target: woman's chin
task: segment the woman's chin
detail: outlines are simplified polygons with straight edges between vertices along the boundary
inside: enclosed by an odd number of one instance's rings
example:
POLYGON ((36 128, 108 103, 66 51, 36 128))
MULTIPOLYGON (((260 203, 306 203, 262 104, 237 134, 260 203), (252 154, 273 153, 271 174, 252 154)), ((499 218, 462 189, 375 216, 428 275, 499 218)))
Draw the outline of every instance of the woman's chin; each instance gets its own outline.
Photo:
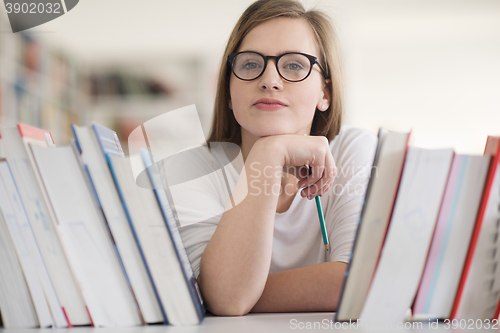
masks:
POLYGON ((264 137, 270 136, 285 135, 304 135, 299 131, 281 130, 276 130, 272 131, 268 131, 262 132, 257 136, 264 137))
POLYGON ((261 137, 265 137, 281 135, 294 134, 286 131, 274 131, 272 132, 266 132, 259 135, 257 136, 261 137))

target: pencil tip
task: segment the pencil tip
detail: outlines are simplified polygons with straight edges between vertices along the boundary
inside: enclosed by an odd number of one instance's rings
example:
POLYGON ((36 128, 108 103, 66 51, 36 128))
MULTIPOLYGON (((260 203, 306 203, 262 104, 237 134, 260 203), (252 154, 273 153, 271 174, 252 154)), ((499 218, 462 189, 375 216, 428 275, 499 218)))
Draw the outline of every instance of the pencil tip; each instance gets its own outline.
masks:
POLYGON ((324 245, 327 251, 329 250, 329 244, 326 244, 324 245))

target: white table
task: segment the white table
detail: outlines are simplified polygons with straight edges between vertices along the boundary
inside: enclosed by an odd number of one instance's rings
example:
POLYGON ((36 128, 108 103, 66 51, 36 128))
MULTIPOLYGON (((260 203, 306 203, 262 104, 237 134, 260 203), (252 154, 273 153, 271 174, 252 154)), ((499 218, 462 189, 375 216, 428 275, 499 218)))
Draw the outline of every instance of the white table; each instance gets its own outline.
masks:
POLYGON ((107 328, 77 327, 69 329, 4 329, 0 328, 0 333, 103 333, 191 333, 261 333, 300 332, 310 332, 349 331, 353 330, 359 332, 418 332, 441 333, 448 332, 452 333, 464 331, 471 332, 498 332, 498 329, 488 329, 460 330, 446 329, 442 322, 437 326, 429 327, 429 323, 408 323, 406 324, 409 329, 399 328, 395 325, 392 329, 384 329, 360 326, 356 330, 353 325, 347 329, 348 324, 344 322, 344 328, 338 326, 342 323, 337 323, 337 328, 333 322, 334 312, 326 312, 324 313, 297 313, 251 314, 240 317, 223 317, 207 316, 201 325, 197 326, 181 327, 165 326, 161 325, 133 327, 129 328, 107 328))

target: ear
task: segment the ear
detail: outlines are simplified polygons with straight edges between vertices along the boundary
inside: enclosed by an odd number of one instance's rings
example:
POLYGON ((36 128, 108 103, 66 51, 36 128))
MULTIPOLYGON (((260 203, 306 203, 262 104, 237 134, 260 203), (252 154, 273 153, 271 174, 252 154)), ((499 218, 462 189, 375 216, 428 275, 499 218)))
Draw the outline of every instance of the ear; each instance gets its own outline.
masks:
POLYGON ((324 82, 323 86, 322 95, 319 100, 317 104, 317 109, 321 111, 325 111, 330 107, 331 101, 331 80, 327 79, 324 82))

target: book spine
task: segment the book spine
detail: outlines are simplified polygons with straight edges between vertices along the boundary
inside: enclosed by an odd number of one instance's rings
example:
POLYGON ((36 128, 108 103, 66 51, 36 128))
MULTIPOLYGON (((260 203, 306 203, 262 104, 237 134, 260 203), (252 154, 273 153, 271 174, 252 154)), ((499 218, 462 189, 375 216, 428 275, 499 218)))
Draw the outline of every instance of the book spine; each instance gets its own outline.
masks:
POLYGON ((188 272, 187 270, 192 268, 186 268, 186 262, 180 252, 184 246, 177 229, 174 224, 176 223, 172 216, 167 216, 169 215, 165 210, 165 204, 168 204, 168 199, 164 189, 155 187, 154 191, 159 199, 160 206, 162 207, 162 210, 168 232, 174 246, 177 258, 180 264, 183 275, 199 320, 201 321, 204 317, 205 309, 201 300, 201 296, 194 280, 193 273, 188 276, 188 272))
MULTIPOLYGON (((337 305, 337 310, 335 314, 335 322, 341 322, 345 320, 340 320, 339 315, 342 304, 342 300, 344 296, 348 281, 348 277, 352 267, 355 258, 354 253, 359 241, 360 233, 361 229, 360 226, 366 211, 366 204, 368 201, 369 195, 372 189, 376 171, 374 167, 372 167, 370 176, 362 205, 362 209, 358 221, 358 227, 357 227, 351 252, 349 255, 349 261, 346 269, 344 273, 344 277, 339 299, 337 305)), ((384 134, 384 129, 380 128, 377 136, 378 140, 377 148, 374 156, 372 166, 376 166, 379 157, 382 141, 384 134)))
POLYGON ((0 178, 3 179, 6 190, 9 191, 9 195, 12 200, 13 206, 17 211, 18 222, 23 234, 23 237, 29 249, 31 256, 42 286, 53 317, 55 326, 59 328, 72 327, 63 307, 61 305, 48 272, 46 264, 42 256, 31 225, 28 218, 25 206, 20 197, 18 186, 15 182, 11 169, 7 161, 4 165, 0 163, 0 178))
POLYGON ((204 317, 205 309, 200 292, 194 279, 191 266, 180 235, 177 228, 176 223, 171 211, 169 211, 170 207, 166 191, 162 186, 157 186, 161 183, 160 176, 156 167, 151 159, 149 152, 142 149, 141 154, 148 173, 150 177, 158 203, 165 221, 166 227, 173 244, 188 290, 199 320, 200 322, 204 317), (187 274, 189 270, 191 270, 191 274, 187 274), (184 251, 181 255, 180 251, 184 251))
MULTIPOLYGON (((113 166, 110 155, 106 154, 106 159, 110 168, 122 205, 130 227, 135 241, 137 245, 140 255, 145 267, 148 277, 150 281, 156 298, 160 308, 162 314, 164 319, 164 325, 169 325, 168 319, 152 276, 150 269, 145 256, 139 239, 134 226, 130 213, 126 204, 125 199, 113 166)), ((142 312, 140 311, 141 318, 143 318, 142 312)), ((139 310, 141 308, 138 306, 139 310)), ((136 298, 137 305, 138 303, 136 298)), ((134 296, 135 299, 135 293, 134 296)))
POLYGON ((492 187, 495 176, 498 171, 498 167, 500 159, 500 145, 499 145, 495 155, 490 164, 488 175, 488 178, 485 185, 485 189, 482 196, 480 208, 478 212, 474 229, 468 251, 462 274, 455 298, 450 316, 450 319, 456 319, 461 300, 463 295, 463 291, 469 274, 469 270, 473 259, 478 240, 481 230, 482 224, 492 187))
POLYGON ((374 280, 376 273, 382 254, 382 250, 386 241, 387 236, 390 228, 390 224, 394 213, 394 209, 398 198, 398 195, 403 177, 407 158, 408 157, 408 153, 412 144, 412 132, 410 131, 407 138, 406 147, 404 154, 403 161, 401 168, 397 185, 394 198, 388 219, 388 222, 385 230, 385 234, 382 243, 382 247, 378 255, 377 261, 374 268, 374 272, 371 278, 369 290, 370 290, 374 280))

